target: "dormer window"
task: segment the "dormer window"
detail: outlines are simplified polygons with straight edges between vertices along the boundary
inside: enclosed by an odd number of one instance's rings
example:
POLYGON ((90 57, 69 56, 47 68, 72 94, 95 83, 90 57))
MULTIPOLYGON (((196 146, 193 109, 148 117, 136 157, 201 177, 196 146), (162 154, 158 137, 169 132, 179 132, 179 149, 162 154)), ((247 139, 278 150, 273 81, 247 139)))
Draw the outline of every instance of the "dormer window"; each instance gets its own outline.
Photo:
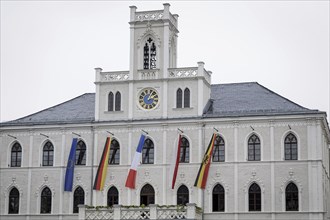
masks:
POLYGON ((144 69, 156 69, 156 47, 154 42, 152 38, 149 37, 145 44, 144 49, 144 69))

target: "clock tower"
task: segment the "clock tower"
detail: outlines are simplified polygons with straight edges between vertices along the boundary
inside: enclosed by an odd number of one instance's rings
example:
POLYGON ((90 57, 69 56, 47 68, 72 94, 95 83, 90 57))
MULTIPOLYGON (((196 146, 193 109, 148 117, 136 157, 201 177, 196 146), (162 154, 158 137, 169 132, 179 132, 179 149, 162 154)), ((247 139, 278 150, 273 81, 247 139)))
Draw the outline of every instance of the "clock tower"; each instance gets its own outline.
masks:
POLYGON ((210 78, 211 72, 204 70, 204 62, 199 62, 198 67, 184 68, 177 68, 178 15, 170 13, 170 4, 165 2, 163 10, 141 11, 137 11, 137 6, 130 6, 130 62, 129 71, 111 72, 103 72, 101 68, 96 68, 96 80, 95 119, 99 121, 118 120, 122 120, 165 119, 185 116, 189 117, 202 115, 203 109, 210 97, 210 78))

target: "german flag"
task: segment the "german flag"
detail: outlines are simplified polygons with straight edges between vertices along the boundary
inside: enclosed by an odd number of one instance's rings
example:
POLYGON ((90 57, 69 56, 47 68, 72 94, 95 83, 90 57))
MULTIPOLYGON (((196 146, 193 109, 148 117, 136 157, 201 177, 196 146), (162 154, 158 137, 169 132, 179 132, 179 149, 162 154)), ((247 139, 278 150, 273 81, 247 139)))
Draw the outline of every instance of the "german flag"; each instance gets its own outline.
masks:
POLYGON ((98 190, 103 190, 104 185, 107 172, 108 161, 109 157, 110 148, 111 138, 109 137, 107 137, 106 141, 102 155, 97 172, 95 179, 94 185, 93 189, 98 190))
POLYGON ((206 184, 209 170, 211 160, 212 156, 216 135, 215 132, 212 136, 212 137, 209 144, 202 161, 200 168, 198 172, 197 178, 196 178, 194 186, 203 189, 205 189, 206 184))

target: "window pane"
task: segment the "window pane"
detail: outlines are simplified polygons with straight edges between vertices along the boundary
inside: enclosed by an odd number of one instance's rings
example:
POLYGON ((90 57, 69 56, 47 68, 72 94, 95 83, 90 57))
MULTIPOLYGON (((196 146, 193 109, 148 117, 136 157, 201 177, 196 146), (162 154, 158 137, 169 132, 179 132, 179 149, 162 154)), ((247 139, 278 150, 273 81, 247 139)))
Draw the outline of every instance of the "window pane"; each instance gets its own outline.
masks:
POLYGON ((176 103, 176 108, 182 108, 182 90, 179 88, 177 91, 176 98, 177 102, 176 103))
POLYGON ((184 91, 184 108, 189 108, 190 106, 190 91, 187 87, 184 91))
POLYGON ((79 210, 78 205, 80 204, 84 204, 85 197, 84 190, 80 187, 78 187, 74 192, 74 200, 73 209, 73 213, 78 213, 79 210))
POLYGON ((114 96, 112 92, 110 92, 108 96, 108 111, 113 111, 114 109, 114 96))
POLYGON ((119 92, 116 93, 115 102, 115 111, 120 111, 121 109, 121 93, 119 92))

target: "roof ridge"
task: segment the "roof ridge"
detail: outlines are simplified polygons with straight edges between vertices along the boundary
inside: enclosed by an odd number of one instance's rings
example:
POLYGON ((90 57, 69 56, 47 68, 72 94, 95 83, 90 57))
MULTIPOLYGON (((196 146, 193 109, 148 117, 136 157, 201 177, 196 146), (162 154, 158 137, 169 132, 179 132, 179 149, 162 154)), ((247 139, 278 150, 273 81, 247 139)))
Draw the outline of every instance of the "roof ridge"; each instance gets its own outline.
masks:
POLYGON ((84 93, 80 95, 63 102, 47 108, 36 112, 31 114, 14 120, 8 121, 5 123, 10 122, 12 122, 22 120, 35 115, 49 110, 56 107, 63 105, 74 100, 82 97, 82 96, 94 94, 96 93, 84 93))
POLYGON ((232 83, 225 83, 211 84, 211 86, 215 86, 224 85, 226 86, 227 85, 242 84, 259 84, 255 81, 250 81, 252 82, 246 82, 232 83))

